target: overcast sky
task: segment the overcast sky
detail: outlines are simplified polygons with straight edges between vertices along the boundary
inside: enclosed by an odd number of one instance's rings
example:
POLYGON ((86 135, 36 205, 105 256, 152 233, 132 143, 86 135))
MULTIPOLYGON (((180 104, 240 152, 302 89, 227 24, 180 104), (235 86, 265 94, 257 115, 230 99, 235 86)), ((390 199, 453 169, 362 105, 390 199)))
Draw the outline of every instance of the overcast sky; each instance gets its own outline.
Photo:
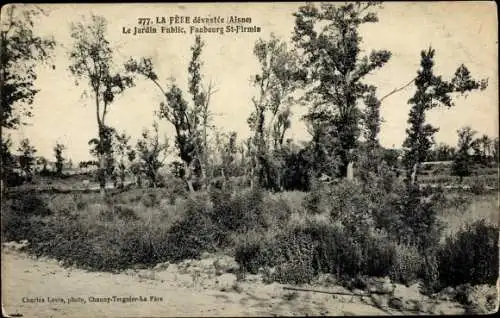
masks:
MULTIPOLYGON (((174 77, 181 89, 187 86, 187 66, 190 59, 190 47, 194 41, 194 34, 146 34, 135 36, 122 33, 122 27, 136 27, 138 18, 180 15, 194 17, 220 16, 226 18, 231 15, 252 18, 252 24, 261 27, 261 33, 219 34, 201 35, 206 44, 202 54, 204 81, 213 80, 219 90, 212 98, 211 106, 215 116, 214 123, 224 131, 236 130, 241 138, 248 136, 249 130, 246 120, 252 109, 251 99, 253 91, 249 81, 251 75, 258 71, 258 64, 252 52, 254 43, 260 37, 267 40, 271 31, 289 41, 293 30, 294 20, 292 14, 301 3, 215 4, 158 4, 52 4, 43 6, 50 14, 37 21, 36 32, 42 35, 52 35, 59 44, 54 53, 55 70, 40 67, 36 84, 40 91, 35 98, 33 116, 29 125, 12 134, 15 145, 23 137, 29 138, 38 150, 38 155, 53 158, 53 147, 57 141, 67 144, 67 155, 75 162, 90 159, 88 141, 97 134, 95 110, 91 97, 82 93, 88 88, 87 83, 75 84, 75 79, 68 70, 68 52, 72 44, 69 34, 69 23, 87 18, 91 12, 104 16, 108 21, 108 37, 115 50, 115 62, 118 67, 129 57, 151 56, 161 82, 166 84, 169 77, 174 77)), ((456 129, 468 125, 482 134, 498 137, 498 73, 497 22, 495 2, 457 2, 385 3, 378 13, 380 22, 362 27, 363 48, 367 54, 373 49, 388 49, 394 54, 388 64, 366 79, 377 86, 379 97, 407 83, 414 77, 419 66, 420 51, 432 45, 436 50, 436 72, 449 80, 460 63, 464 63, 476 78, 489 78, 489 86, 485 91, 471 94, 466 98, 456 99, 456 108, 432 110, 427 119, 441 130, 436 135, 437 142, 456 144, 456 129)), ((153 114, 162 100, 159 90, 149 82, 141 79, 111 105, 108 123, 120 131, 125 131, 135 139, 144 128, 150 128, 155 118, 153 114)), ((384 121, 381 128, 380 138, 382 145, 400 147, 404 138, 409 108, 407 101, 415 89, 411 87, 384 100, 381 112, 384 121)), ((306 109, 297 107, 292 109, 295 119, 287 137, 305 141, 310 138, 303 123, 299 119, 306 109)), ((166 123, 160 123, 161 132, 172 136, 172 128, 166 123)))

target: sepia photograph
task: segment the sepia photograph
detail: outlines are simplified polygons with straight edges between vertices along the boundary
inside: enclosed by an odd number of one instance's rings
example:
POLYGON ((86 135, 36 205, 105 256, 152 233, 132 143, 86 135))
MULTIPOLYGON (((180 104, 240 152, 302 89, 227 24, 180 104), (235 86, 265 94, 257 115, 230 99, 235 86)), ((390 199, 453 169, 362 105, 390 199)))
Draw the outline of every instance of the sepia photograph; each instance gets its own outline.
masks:
POLYGON ((369 2, 129 3, 4 4, 0 10, 1 182, 1 317, 216 317, 450 315, 491 314, 499 310, 499 162, 498 16, 495 1, 369 2))

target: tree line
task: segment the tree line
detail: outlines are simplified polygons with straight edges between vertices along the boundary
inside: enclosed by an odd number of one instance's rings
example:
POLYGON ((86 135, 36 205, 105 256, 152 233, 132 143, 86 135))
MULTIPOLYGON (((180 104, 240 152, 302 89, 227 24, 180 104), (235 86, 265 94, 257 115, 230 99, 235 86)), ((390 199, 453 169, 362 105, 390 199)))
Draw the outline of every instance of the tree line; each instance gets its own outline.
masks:
MULTIPOLYGON (((184 91, 174 83, 160 81, 157 68, 150 57, 131 57, 122 65, 115 65, 112 45, 107 39, 107 22, 104 17, 92 15, 89 20, 71 24, 70 72, 78 82, 87 85, 91 92, 98 129, 97 136, 89 141, 90 151, 96 160, 81 164, 85 166, 96 164, 101 192, 104 197, 106 180, 111 178, 123 186, 127 175, 133 175, 137 184, 142 184, 144 177, 152 187, 161 186, 159 171, 164 166, 167 154, 174 153, 180 158, 169 166, 170 172, 183 180, 189 191, 204 190, 219 182, 224 186, 236 180, 245 185, 279 191, 290 189, 309 190, 313 180, 324 178, 347 178, 350 165, 356 164, 359 179, 366 182, 397 161, 393 153, 379 144, 380 110, 385 99, 403 89, 414 85, 415 93, 408 101, 409 113, 401 163, 409 186, 417 183, 422 162, 433 160, 455 160, 457 173, 465 169, 470 157, 486 162, 498 159, 498 141, 485 136, 475 139, 471 128, 460 129, 457 148, 435 144, 434 135, 440 129, 429 124, 424 116, 432 108, 453 108, 455 98, 487 87, 487 79, 474 79, 465 65, 459 65, 453 74, 436 74, 434 68, 436 51, 431 47, 421 51, 419 68, 410 82, 379 98, 378 87, 366 83, 366 77, 383 68, 393 55, 386 49, 373 50, 366 54, 361 50, 362 38, 359 32, 362 25, 379 22, 376 12, 380 2, 338 4, 307 4, 299 7, 294 14, 295 22, 291 44, 271 34, 269 39, 259 39, 252 48, 260 68, 251 78, 255 93, 250 101, 251 111, 247 121, 252 135, 239 141, 236 132, 223 132, 212 124, 211 97, 218 92, 213 82, 205 80, 203 72, 203 51, 206 44, 199 35, 194 38, 188 69, 188 90, 184 91), (144 131, 135 145, 130 144, 131 137, 108 126, 107 117, 117 96, 125 93, 139 78, 146 79, 163 97, 154 118, 152 128, 144 131), (311 136, 310 141, 299 144, 285 137, 292 124, 293 109, 300 106, 308 108, 303 119, 311 136), (165 121, 174 128, 173 142, 159 134, 158 121, 165 121)), ((40 61, 48 61, 55 43, 54 39, 43 39, 33 34, 30 16, 36 12, 10 6, 13 31, 2 31, 2 79, 7 79, 2 87, 2 128, 16 128, 22 124, 20 118, 32 116, 30 110, 16 116, 12 110, 32 104, 37 91, 34 87, 34 65, 40 61), (21 58, 28 67, 24 70, 13 67, 21 58), (15 10, 29 13, 23 14, 14 15, 15 10)), ((2 181, 5 175, 3 166, 9 155, 10 142, 2 137, 2 181)), ((56 146, 55 155, 59 163, 64 148, 56 146)))

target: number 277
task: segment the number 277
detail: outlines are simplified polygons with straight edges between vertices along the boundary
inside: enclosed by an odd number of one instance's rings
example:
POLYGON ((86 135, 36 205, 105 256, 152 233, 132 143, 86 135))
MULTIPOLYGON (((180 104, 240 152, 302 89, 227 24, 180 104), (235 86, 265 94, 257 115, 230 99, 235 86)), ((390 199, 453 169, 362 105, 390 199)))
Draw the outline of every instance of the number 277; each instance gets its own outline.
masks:
POLYGON ((148 25, 150 24, 150 20, 152 19, 148 18, 138 18, 138 24, 141 25, 148 25))

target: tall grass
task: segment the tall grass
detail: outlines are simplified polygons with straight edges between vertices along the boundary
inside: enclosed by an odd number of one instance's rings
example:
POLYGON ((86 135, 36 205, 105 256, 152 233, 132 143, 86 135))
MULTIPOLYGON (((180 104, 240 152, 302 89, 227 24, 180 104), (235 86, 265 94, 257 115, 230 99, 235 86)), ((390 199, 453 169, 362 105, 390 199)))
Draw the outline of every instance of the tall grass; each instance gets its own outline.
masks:
POLYGON ((469 194, 452 194, 447 195, 449 203, 440 210, 439 217, 442 222, 445 226, 441 241, 444 242, 445 238, 453 235, 469 224, 482 220, 492 225, 496 225, 500 224, 499 208, 500 210, 498 194, 488 194, 473 196, 469 194))

